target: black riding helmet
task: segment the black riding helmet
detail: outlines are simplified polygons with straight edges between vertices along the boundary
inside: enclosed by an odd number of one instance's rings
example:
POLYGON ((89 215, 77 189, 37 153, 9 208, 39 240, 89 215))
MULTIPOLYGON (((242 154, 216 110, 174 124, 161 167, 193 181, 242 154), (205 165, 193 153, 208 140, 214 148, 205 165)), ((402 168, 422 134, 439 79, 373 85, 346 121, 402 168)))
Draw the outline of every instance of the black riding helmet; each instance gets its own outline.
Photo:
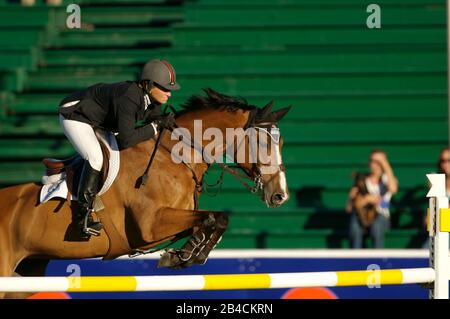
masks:
POLYGON ((180 89, 180 85, 176 81, 176 77, 175 70, 169 62, 165 60, 153 59, 146 63, 143 68, 140 78, 141 81, 147 80, 152 82, 158 85, 167 90, 171 91, 180 89))

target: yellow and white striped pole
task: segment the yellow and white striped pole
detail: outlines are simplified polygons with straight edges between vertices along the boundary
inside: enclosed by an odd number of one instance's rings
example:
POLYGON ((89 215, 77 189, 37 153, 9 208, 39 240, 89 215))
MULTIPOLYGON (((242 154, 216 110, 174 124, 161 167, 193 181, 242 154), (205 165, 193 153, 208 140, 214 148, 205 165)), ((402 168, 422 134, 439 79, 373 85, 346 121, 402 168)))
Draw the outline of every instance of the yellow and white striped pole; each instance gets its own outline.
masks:
POLYGON ((156 276, 115 276, 93 277, 0 277, 0 291, 5 292, 107 292, 163 291, 214 290, 257 289, 303 287, 366 286, 421 283, 429 283, 434 281, 436 272, 431 268, 412 268, 409 269, 375 270, 353 271, 321 272, 257 274, 198 275, 156 276))

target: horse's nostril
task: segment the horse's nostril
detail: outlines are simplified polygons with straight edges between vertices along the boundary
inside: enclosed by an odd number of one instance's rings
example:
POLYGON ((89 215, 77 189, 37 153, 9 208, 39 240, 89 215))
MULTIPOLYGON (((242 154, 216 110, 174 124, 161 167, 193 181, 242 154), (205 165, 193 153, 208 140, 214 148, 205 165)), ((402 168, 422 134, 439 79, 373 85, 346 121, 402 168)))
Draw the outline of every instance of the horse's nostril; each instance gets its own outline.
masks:
POLYGON ((274 203, 278 203, 282 202, 284 198, 283 194, 277 193, 278 194, 274 194, 272 197, 272 202, 274 203))

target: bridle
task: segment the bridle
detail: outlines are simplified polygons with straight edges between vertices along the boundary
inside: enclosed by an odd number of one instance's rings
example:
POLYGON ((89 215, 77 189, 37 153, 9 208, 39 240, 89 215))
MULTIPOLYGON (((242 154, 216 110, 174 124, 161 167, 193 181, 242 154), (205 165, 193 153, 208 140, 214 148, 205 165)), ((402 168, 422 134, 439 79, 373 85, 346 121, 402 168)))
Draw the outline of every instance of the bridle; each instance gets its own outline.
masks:
MULTIPOLYGON (((228 165, 221 163, 217 163, 222 169, 222 173, 220 179, 222 178, 223 172, 227 172, 231 175, 240 183, 252 193, 257 193, 263 190, 264 186, 262 179, 262 173, 257 163, 252 163, 251 169, 247 171, 247 170, 239 165, 236 165, 236 168, 233 168, 228 165), (245 180, 252 180, 253 186, 249 185, 245 180), (245 173, 245 175, 240 174, 239 170, 245 173)), ((271 133, 264 127, 260 127, 253 123, 247 123, 244 128, 245 129, 252 128, 265 131, 270 138, 275 141, 271 133)), ((285 171, 284 165, 280 162, 279 168, 279 172, 285 171)), ((236 150, 236 154, 238 152, 242 142, 241 143, 236 150)), ((268 182, 270 182, 275 176, 274 174, 268 182)))
POLYGON ((232 176, 242 185, 252 193, 257 193, 263 189, 264 185, 262 181, 262 175, 257 165, 255 164, 252 165, 252 169, 248 173, 245 169, 238 165, 236 165, 236 168, 233 168, 228 165, 221 163, 216 163, 221 167, 222 171, 220 179, 222 179, 223 173, 226 172, 232 176), (254 185, 252 186, 245 180, 251 181, 254 185), (244 172, 246 175, 240 174, 240 171, 244 172), (251 172, 255 172, 252 177, 251 172))

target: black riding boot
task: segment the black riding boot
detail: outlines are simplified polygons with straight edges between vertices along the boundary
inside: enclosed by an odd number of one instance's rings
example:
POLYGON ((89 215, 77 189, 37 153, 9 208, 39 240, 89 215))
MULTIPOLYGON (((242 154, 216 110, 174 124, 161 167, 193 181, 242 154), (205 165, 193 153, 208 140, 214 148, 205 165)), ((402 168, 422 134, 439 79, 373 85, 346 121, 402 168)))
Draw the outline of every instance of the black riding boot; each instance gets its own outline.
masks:
POLYGON ((91 215, 93 207, 93 203, 96 195, 98 191, 98 185, 101 172, 96 170, 92 168, 87 160, 84 165, 79 184, 78 193, 79 219, 79 226, 81 227, 83 235, 90 235, 99 236, 100 234, 100 230, 104 227, 100 222, 94 222, 93 218, 91 215))

